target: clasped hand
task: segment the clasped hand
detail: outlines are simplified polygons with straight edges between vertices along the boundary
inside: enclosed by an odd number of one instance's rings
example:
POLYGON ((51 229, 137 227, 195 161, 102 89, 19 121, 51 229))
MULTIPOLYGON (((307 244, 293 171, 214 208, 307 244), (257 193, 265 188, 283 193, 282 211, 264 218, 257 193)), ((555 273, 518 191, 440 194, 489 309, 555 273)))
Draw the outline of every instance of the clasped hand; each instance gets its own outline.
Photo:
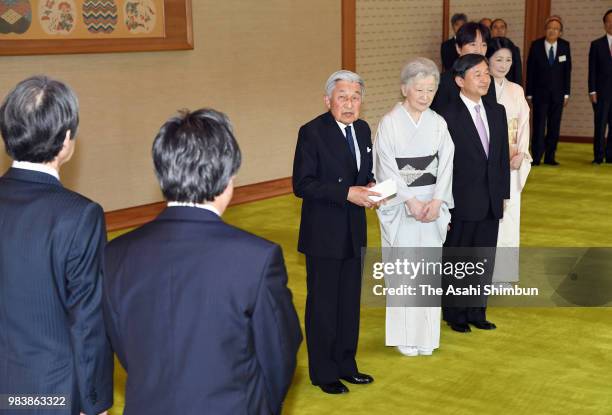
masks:
POLYGON ((438 219, 440 213, 440 209, 442 201, 438 199, 433 199, 429 201, 420 201, 413 197, 413 198, 405 202, 410 212, 414 218, 418 221, 425 223, 432 222, 438 219))

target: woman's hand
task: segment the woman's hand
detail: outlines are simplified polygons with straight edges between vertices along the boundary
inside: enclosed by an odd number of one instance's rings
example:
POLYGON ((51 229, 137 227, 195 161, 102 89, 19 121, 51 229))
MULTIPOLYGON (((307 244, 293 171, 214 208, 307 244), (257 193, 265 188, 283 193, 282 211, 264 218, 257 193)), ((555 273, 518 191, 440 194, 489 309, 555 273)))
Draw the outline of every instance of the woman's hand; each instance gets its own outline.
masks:
POLYGON ((524 153, 517 153, 510 161, 510 166, 512 170, 517 170, 520 168, 525 156, 524 153))
POLYGON ((427 203, 424 209, 424 218, 423 222, 432 222, 438 219, 440 214, 440 209, 442 201, 438 199, 433 199, 427 203))
POLYGON ((424 215, 424 209, 426 205, 426 203, 420 201, 414 197, 405 202, 410 212, 415 219, 419 221, 423 221, 424 215))

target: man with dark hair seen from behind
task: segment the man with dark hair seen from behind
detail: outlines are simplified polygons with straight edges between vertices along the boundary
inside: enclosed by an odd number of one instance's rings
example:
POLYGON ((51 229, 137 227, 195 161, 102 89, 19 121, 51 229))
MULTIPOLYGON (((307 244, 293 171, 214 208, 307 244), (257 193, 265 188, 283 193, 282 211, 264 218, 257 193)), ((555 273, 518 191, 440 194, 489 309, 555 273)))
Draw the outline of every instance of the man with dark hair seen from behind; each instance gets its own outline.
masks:
MULTIPOLYGON (((63 187, 59 179, 60 167, 73 156, 78 123, 78 100, 67 84, 42 76, 36 76, 20 82, 5 99, 0 109, 0 129, 7 153, 14 160, 12 166, 0 179, 0 306, 0 395, 6 400, 7 396, 28 397, 54 396, 65 400, 65 406, 46 409, 47 413, 71 415, 104 413, 113 405, 113 363, 110 345, 105 333, 102 306, 102 258, 106 235, 102 207, 86 198, 63 187)), ((30 413, 22 405, 17 412, 9 409, 8 413, 30 413)), ((30 407, 40 414, 40 406, 30 407)))
POLYGON ((604 36, 595 40, 591 44, 589 54, 589 66, 588 85, 590 98, 594 109, 594 164, 601 164, 605 159, 606 163, 612 163, 612 9, 608 9, 603 16, 604 27, 606 32, 604 36), (608 130, 607 135, 607 143, 604 138, 607 125, 608 130))
POLYGON ((241 163, 241 154, 227 116, 212 109, 201 109, 193 112, 185 111, 169 120, 162 126, 153 143, 153 159, 157 178, 168 206, 154 221, 109 243, 106 252, 105 309, 107 330, 119 359, 128 374, 125 398, 125 415, 158 414, 280 414, 296 365, 296 354, 302 337, 287 278, 282 252, 279 246, 227 224, 221 218, 232 197, 235 177, 241 163))
POLYGON ((443 42, 440 49, 443 72, 451 69, 454 62, 459 56, 456 47, 456 35, 458 31, 467 21, 467 16, 463 13, 457 13, 452 16, 451 20, 451 24, 453 31, 454 35, 449 39, 443 42))

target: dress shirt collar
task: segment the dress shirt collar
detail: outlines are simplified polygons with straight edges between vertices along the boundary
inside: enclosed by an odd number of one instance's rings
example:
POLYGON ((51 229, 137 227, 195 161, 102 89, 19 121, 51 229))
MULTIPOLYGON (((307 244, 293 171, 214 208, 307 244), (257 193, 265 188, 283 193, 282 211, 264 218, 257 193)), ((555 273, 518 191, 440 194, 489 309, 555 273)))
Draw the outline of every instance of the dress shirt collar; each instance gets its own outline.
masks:
POLYGON ((475 112, 475 107, 476 105, 480 105, 481 112, 484 108, 482 98, 480 98, 478 102, 475 102, 471 100, 461 93, 460 92, 460 97, 464 103, 468 108, 470 110, 470 114, 475 112))
POLYGON ((206 210, 210 211, 214 213, 218 216, 220 217, 221 215, 217 208, 215 207, 211 204, 198 204, 200 203, 183 202, 171 201, 167 203, 168 208, 169 207, 192 207, 206 210))
POLYGON ((356 136, 355 131, 353 124, 353 123, 347 125, 343 123, 336 120, 335 121, 340 128, 344 136, 346 137, 346 132, 345 128, 349 126, 350 126, 352 130, 353 136, 354 137, 356 136))
POLYGON ((59 180, 59 172, 52 167, 41 163, 35 163, 23 161, 13 161, 12 166, 14 168, 35 171, 48 174, 54 177, 59 180))
POLYGON ((546 55, 547 57, 551 46, 553 47, 553 51, 556 57, 557 50, 557 46, 558 42, 556 41, 552 44, 545 40, 544 40, 546 55))
POLYGON ((612 35, 611 35, 607 33, 606 32, 606 36, 608 43, 609 48, 612 47, 612 35))

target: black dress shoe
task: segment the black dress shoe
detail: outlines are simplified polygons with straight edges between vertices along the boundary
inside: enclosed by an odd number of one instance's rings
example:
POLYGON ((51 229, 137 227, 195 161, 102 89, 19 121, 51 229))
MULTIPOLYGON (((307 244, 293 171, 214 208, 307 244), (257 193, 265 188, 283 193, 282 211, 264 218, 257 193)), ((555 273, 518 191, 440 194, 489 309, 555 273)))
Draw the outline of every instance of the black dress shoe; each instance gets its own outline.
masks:
POLYGON ((341 379, 353 384, 368 384, 373 382, 374 380, 372 376, 362 373, 357 372, 357 374, 349 376, 342 376, 341 379))
POLYGON ((598 164, 599 165, 603 163, 603 161, 601 160, 594 160, 590 163, 594 164, 598 164))
POLYGON ((531 164, 533 166, 539 166, 540 164, 540 162, 538 161, 532 161, 531 164))
POLYGON ((554 166, 558 166, 560 163, 555 160, 551 160, 549 161, 544 161, 544 164, 554 166))
POLYGON ((471 332, 471 329, 468 324, 460 323, 448 323, 448 324, 452 330, 463 333, 471 332))
POLYGON ((340 394, 347 393, 350 391, 349 390, 343 383, 339 381, 335 381, 335 382, 324 384, 318 385, 321 389, 324 392, 328 394, 340 394))
POLYGON ((471 324, 475 327, 482 330, 491 330, 496 329, 496 325, 493 323, 486 320, 482 321, 476 322, 469 322, 469 324, 471 324))

